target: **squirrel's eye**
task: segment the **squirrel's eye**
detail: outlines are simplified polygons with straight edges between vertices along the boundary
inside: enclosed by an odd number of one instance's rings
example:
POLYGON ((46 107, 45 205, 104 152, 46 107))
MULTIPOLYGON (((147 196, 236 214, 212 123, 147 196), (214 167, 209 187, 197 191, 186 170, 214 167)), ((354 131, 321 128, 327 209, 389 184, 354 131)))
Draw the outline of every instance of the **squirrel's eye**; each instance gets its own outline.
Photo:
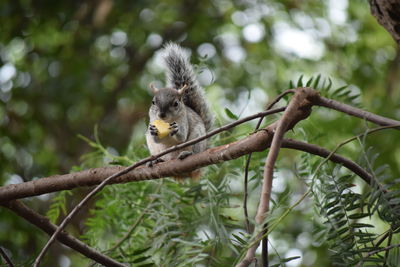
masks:
POLYGON ((176 100, 173 105, 175 106, 173 107, 177 107, 178 106, 178 102, 176 100))
POLYGON ((153 99, 152 102, 153 106, 155 103, 155 101, 153 99))

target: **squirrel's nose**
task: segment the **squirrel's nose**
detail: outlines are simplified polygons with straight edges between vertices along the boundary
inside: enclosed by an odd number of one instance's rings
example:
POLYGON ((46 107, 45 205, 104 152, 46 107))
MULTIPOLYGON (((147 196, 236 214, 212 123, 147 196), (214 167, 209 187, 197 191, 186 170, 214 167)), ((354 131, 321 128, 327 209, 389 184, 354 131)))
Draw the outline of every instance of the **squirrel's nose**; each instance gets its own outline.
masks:
POLYGON ((159 114, 161 118, 165 118, 166 117, 166 113, 161 113, 159 114))

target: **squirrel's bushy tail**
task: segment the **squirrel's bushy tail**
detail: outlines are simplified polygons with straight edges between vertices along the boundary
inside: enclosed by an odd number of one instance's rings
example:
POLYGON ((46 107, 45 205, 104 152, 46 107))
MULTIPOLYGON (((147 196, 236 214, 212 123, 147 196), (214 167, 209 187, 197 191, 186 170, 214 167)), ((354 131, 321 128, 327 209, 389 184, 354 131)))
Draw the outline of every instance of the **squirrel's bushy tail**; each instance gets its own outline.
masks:
POLYGON ((189 86, 185 91, 184 99, 183 100, 185 104, 191 108, 198 114, 199 114, 203 121, 207 132, 212 128, 213 122, 213 118, 207 101, 204 94, 203 88, 199 85, 192 66, 190 63, 187 53, 178 45, 171 42, 164 46, 164 58, 167 69, 166 73, 167 87, 172 87, 178 89, 182 88, 185 85, 189 86))

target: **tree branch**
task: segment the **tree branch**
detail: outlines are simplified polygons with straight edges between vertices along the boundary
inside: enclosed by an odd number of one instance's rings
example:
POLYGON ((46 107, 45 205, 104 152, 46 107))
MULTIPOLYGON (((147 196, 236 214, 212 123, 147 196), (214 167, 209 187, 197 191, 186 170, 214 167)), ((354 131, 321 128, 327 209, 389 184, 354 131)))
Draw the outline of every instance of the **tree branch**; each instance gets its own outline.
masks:
POLYGON ((370 185, 373 178, 370 174, 359 165, 353 161, 346 158, 337 154, 333 154, 329 157, 329 156, 332 152, 328 150, 313 144, 310 144, 295 140, 291 139, 284 139, 282 142, 282 148, 286 148, 298 150, 306 152, 312 154, 317 155, 324 158, 330 157, 329 160, 335 163, 341 164, 364 180, 366 183, 370 185))
MULTIPOLYGON (((249 153, 251 151, 261 151, 269 146, 263 144, 271 135, 260 132, 233 143, 209 149, 205 151, 191 156, 184 160, 172 160, 165 163, 160 163, 150 168, 146 167, 141 167, 129 172, 128 168, 119 166, 95 168, 78 172, 68 174, 52 176, 18 184, 12 184, 0 187, 0 202, 26 197, 34 196, 52 192, 71 189, 84 186, 93 186, 98 184, 111 175, 124 171, 124 173, 109 183, 111 184, 162 178, 163 177, 176 176, 183 173, 188 173, 198 168, 236 158, 249 153)), ((165 154, 208 138, 211 136, 236 126, 244 122, 263 116, 283 111, 285 107, 261 112, 226 125, 210 132, 207 135, 173 147, 157 155, 143 159, 134 165, 137 166, 165 154)), ((271 124, 268 129, 274 130, 275 125, 271 124)))
MULTIPOLYGON (((250 163, 252 155, 251 151, 247 157, 245 165, 244 187, 244 191, 243 206, 245 221, 246 229, 248 233, 251 233, 251 229, 250 224, 248 217, 247 201, 248 197, 248 175, 250 163)), ((279 95, 267 106, 266 110, 269 110, 277 103, 286 95, 290 93, 295 93, 295 89, 291 89, 283 92, 279 95)), ((264 117, 261 117, 257 123, 255 130, 253 133, 257 131, 259 129, 264 117)))
MULTIPOLYGON (((272 141, 270 150, 266 159, 263 178, 263 182, 260 200, 255 220, 258 225, 262 227, 267 213, 269 210, 269 202, 271 194, 273 174, 273 169, 278 156, 284 134, 287 130, 295 125, 299 121, 297 119, 299 115, 305 118, 311 113, 311 108, 313 100, 317 95, 316 91, 315 91, 310 88, 297 88, 294 96, 291 100, 281 119, 278 121, 278 125, 272 141)), ((250 261, 251 263, 255 256, 255 252, 260 242, 256 242, 253 246, 249 248, 243 261, 241 261, 236 267, 241 267, 248 266, 250 261)), ((265 261, 261 264, 266 267, 268 261, 265 261)), ((258 236, 263 236, 263 231, 259 232, 258 236)))
POLYGON ((376 18, 379 23, 390 33, 395 41, 400 45, 400 4, 398 0, 369 0, 372 15, 376 18))
POLYGON ((10 267, 14 267, 13 263, 12 262, 9 258, 8 256, 2 248, 1 246, 0 248, 0 257, 1 255, 0 260, 1 258, 1 257, 5 260, 6 264, 10 267))
MULTIPOLYGON (((58 235, 57 240, 76 251, 89 258, 105 266, 124 267, 124 265, 95 250, 79 240, 65 232, 62 232, 58 235)), ((54 233, 57 228, 57 226, 51 223, 49 219, 35 212, 26 206, 22 202, 15 200, 7 202, 3 202, 2 205, 9 209, 26 220, 32 224, 36 226, 45 232, 50 235, 54 233)))
POLYGON ((360 118, 374 123, 378 125, 384 126, 395 125, 400 124, 400 121, 395 120, 391 119, 371 113, 371 112, 366 111, 331 99, 325 98, 320 96, 316 99, 315 104, 319 106, 323 106, 329 108, 360 118))
POLYGON ((400 247, 400 244, 396 244, 392 245, 378 249, 374 251, 367 253, 367 255, 361 259, 362 260, 358 263, 357 267, 362 267, 365 260, 365 259, 369 258, 369 257, 384 251, 388 251, 392 249, 400 247))

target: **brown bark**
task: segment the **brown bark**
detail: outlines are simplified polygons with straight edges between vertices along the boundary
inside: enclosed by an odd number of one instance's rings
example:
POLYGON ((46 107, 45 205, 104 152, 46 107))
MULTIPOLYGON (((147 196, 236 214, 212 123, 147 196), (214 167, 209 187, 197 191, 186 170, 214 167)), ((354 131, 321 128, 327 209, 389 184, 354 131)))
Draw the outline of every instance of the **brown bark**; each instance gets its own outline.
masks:
POLYGON ((400 44, 400 0, 369 0, 370 5, 372 14, 377 20, 391 35, 396 42, 400 44))

